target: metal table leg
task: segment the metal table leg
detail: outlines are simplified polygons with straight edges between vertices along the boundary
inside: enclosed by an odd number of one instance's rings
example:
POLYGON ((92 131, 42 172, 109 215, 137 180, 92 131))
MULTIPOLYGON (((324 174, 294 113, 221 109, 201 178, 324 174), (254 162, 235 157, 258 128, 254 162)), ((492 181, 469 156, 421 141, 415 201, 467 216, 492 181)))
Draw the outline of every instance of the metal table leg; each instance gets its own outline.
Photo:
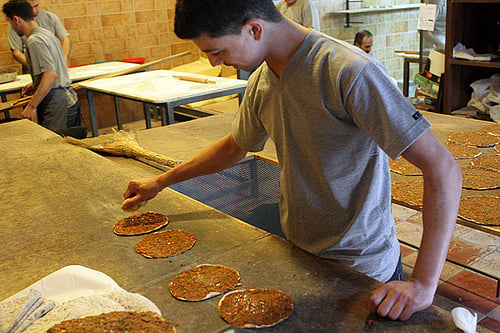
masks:
POLYGON ((94 100, 92 91, 88 90, 87 91, 87 96, 89 107, 89 114, 91 125, 92 132, 92 136, 94 137, 98 136, 98 130, 96 117, 95 110, 94 100))
POLYGON ((151 128, 151 119, 149 110, 150 108, 150 104, 146 103, 143 103, 143 107, 144 117, 146 124, 146 128, 149 129, 151 128))
POLYGON ((117 123, 118 130, 122 130, 123 129, 123 125, 121 117, 121 112, 118 98, 117 97, 113 97, 115 110, 115 114, 117 123))
POLYGON ((403 95, 406 97, 408 97, 409 93, 409 71, 410 63, 408 59, 406 58, 404 58, 404 63, 403 82, 403 95))
MULTIPOLYGON (((3 103, 7 102, 7 98, 6 94, 2 93, 1 96, 1 100, 3 103)), ((5 119, 10 119, 10 113, 7 109, 5 112, 4 110, 4 115, 5 119)))

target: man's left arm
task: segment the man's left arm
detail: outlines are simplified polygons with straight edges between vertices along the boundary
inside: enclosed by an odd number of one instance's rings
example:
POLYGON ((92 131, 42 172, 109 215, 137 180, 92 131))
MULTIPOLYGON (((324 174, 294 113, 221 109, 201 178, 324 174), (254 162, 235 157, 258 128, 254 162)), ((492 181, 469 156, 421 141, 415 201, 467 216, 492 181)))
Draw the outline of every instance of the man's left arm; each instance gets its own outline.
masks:
POLYGON ((408 281, 396 281, 390 282, 373 292, 370 301, 370 310, 390 319, 407 320, 414 313, 425 309, 431 305, 438 285, 439 279, 447 254, 450 242, 455 226, 461 193, 461 172, 460 168, 446 147, 429 130, 403 152, 402 156, 410 162, 422 170, 424 179, 423 220, 423 233, 417 260, 412 275, 408 281))
POLYGON ((61 44, 64 57, 65 61, 67 66, 69 66, 69 57, 71 49, 71 42, 69 36, 61 40, 61 44))

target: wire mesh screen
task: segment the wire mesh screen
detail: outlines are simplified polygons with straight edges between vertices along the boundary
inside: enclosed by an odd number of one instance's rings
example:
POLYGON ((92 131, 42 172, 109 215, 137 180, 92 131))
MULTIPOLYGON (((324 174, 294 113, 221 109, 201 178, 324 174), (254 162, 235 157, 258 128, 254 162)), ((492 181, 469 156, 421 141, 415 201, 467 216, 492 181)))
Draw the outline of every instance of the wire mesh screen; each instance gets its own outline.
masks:
POLYGON ((275 165, 258 159, 252 158, 239 163, 223 171, 210 175, 195 178, 170 186, 170 188, 206 204, 227 214, 260 228, 283 237, 279 221, 279 198, 280 194, 279 179, 279 167, 275 165))

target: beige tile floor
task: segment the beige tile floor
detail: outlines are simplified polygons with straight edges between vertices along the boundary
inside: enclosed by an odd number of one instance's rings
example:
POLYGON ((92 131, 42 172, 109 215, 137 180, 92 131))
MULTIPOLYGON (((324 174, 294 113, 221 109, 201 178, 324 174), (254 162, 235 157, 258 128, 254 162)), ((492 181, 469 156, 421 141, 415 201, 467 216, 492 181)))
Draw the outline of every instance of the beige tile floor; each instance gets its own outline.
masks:
MULTIPOLYGON (((490 277, 485 276, 449 262, 447 262, 444 267, 437 293, 445 298, 447 302, 441 302, 437 305, 449 311, 456 306, 463 306, 478 314, 479 325, 487 328, 495 332, 500 332, 500 299, 496 297, 497 285, 498 281, 490 277)), ((449 259, 500 279, 500 237, 457 224, 455 230, 448 255, 449 259)), ((401 246, 405 275, 410 276, 415 263, 418 251, 413 247, 419 247, 422 231, 422 216, 420 212, 398 205, 393 205, 393 213, 395 217, 398 239, 403 242, 401 246)), ((234 99, 200 107, 215 113, 228 111, 237 109, 238 101, 234 99)), ((123 125, 125 130, 133 129, 137 130, 145 128, 143 120, 123 125)), ((160 126, 160 122, 153 120, 152 127, 160 126)), ((110 132, 110 127, 98 131, 102 133, 110 132)))

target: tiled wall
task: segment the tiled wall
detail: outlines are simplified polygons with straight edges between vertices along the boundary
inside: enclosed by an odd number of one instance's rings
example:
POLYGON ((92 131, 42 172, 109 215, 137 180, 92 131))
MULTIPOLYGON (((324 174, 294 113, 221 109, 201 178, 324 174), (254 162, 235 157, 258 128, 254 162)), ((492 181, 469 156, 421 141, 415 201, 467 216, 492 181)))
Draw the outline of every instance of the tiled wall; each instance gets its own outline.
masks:
MULTIPOLYGON (((403 76, 403 59, 395 55, 394 51, 399 50, 413 50, 417 51, 419 46, 419 39, 417 30, 418 18, 418 9, 411 9, 355 14, 350 14, 350 20, 364 23, 351 23, 351 27, 345 27, 345 21, 346 19, 344 14, 332 14, 332 12, 346 9, 346 0, 314 0, 320 13, 321 27, 322 31, 331 36, 353 43, 354 37, 357 32, 366 29, 373 33, 374 37, 372 51, 373 56, 381 62, 387 69, 390 75, 398 80, 402 80, 403 76)), ((399 5, 414 4, 418 4, 419 0, 362 0, 362 2, 350 2, 350 9, 354 9, 374 7, 393 7, 399 5)), ((418 66, 411 66, 411 78, 415 74, 418 66)))
MULTIPOLYGON (((177 39, 173 31, 173 20, 175 0, 92 0, 88 1, 78 0, 40 0, 40 8, 56 13, 60 17, 71 36, 72 46, 69 65, 87 64, 100 61, 113 60, 135 57, 145 57, 147 61, 164 57, 184 51, 190 50, 194 53, 170 64, 164 64, 165 67, 175 66, 198 58, 199 52, 192 43, 177 39)), ((0 65, 16 65, 10 54, 6 34, 8 23, 2 13, 0 20, 0 65)))

